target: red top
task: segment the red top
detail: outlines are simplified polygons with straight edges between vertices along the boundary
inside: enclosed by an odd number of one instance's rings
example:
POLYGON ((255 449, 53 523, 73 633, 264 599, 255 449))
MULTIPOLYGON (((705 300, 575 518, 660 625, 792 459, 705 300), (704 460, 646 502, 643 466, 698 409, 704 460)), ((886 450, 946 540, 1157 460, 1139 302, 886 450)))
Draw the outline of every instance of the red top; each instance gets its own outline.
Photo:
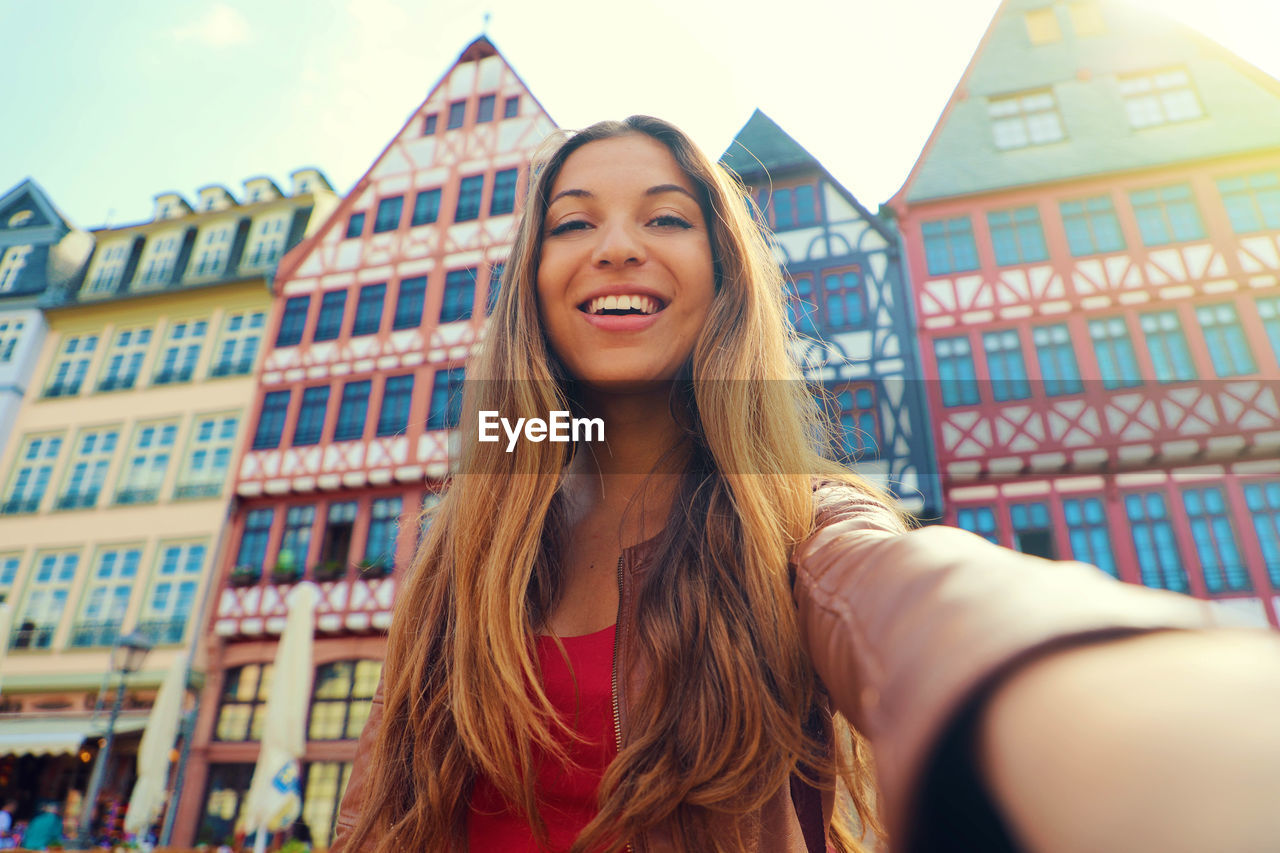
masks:
POLYGON ((468 825, 469 851, 503 851, 507 853, 543 853, 567 850, 580 832, 597 813, 597 788, 607 767, 617 753, 612 700, 612 671, 615 637, 615 625, 592 634, 561 638, 574 671, 570 672, 551 637, 536 637, 536 650, 545 681, 544 688, 551 703, 572 730, 585 737, 585 742, 562 740, 569 756, 582 770, 570 772, 557 763, 548 761, 540 750, 534 753, 538 768, 536 786, 539 810, 548 830, 551 848, 536 846, 528 822, 517 814, 484 775, 477 779, 473 791, 468 825), (575 673, 581 704, 575 691, 575 673))

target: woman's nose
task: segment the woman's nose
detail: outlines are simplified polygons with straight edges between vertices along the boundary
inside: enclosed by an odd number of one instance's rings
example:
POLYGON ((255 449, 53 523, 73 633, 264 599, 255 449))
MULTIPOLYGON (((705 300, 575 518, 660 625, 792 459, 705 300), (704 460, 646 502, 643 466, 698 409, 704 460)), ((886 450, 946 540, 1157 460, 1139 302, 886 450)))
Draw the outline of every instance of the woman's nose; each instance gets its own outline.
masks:
POLYGON ((597 265, 620 267, 627 265, 635 265, 645 262, 646 256, 642 241, 632 225, 622 222, 610 224, 603 224, 597 228, 598 240, 593 253, 592 262, 597 265))

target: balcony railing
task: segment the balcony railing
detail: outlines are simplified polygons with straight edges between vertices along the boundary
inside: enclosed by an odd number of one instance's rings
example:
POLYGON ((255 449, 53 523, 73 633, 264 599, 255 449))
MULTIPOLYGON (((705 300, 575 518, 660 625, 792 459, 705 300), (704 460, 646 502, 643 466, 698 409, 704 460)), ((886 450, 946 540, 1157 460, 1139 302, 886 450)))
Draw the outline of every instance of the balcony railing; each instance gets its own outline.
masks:
POLYGON ((223 361, 213 366, 210 372, 210 377, 221 377, 235 375, 246 375, 252 373, 253 359, 236 361, 235 362, 223 361))
POLYGON ((109 647, 115 644, 119 636, 121 624, 119 621, 85 621, 74 624, 70 643, 71 647, 109 647))
POLYGON ((153 384, 158 385, 171 384, 190 381, 194 372, 194 367, 188 367, 178 370, 164 370, 156 374, 153 380, 153 384))
POLYGON ((89 492, 65 494, 59 497, 56 503, 56 508, 66 510, 73 509, 90 508, 96 505, 99 493, 97 490, 89 492))
POLYGON ((157 498, 159 489, 155 488, 129 488, 118 491, 115 497, 116 504, 137 504, 154 502, 157 498))
POLYGON ((16 650, 21 649, 42 649, 50 647, 56 629, 56 625, 37 625, 30 623, 25 623, 11 632, 10 639, 10 649, 16 650))
POLYGON ((18 514, 33 513, 37 511, 41 500, 40 496, 20 498, 11 498, 0 505, 0 514, 18 514))
POLYGON ((135 383, 136 375, 129 375, 127 376, 111 376, 104 378, 98 385, 96 390, 100 391, 127 390, 133 388, 135 383))
POLYGON ((174 494, 175 499, 184 499, 214 497, 220 496, 222 489, 222 481, 183 484, 176 487, 174 494))
POLYGON ((138 623, 137 630, 149 638, 154 644, 180 644, 183 640, 187 621, 184 616, 166 620, 145 620, 138 623))
POLYGON ((70 396, 74 396, 79 393, 80 385, 79 381, 72 383, 56 383, 52 384, 45 389, 43 396, 49 398, 70 396))

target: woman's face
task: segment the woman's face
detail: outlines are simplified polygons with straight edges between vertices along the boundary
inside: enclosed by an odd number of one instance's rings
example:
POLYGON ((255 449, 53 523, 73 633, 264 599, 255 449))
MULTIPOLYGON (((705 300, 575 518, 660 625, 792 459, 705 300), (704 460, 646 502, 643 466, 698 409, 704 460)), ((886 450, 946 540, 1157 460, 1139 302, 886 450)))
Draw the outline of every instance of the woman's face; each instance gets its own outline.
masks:
POLYGON ((674 378, 688 358, 708 314, 714 293, 714 277, 710 238, 694 186, 664 144, 642 133, 589 142, 568 156, 553 184, 544 225, 537 287, 539 310, 552 349, 573 377, 592 386, 623 390, 674 378))

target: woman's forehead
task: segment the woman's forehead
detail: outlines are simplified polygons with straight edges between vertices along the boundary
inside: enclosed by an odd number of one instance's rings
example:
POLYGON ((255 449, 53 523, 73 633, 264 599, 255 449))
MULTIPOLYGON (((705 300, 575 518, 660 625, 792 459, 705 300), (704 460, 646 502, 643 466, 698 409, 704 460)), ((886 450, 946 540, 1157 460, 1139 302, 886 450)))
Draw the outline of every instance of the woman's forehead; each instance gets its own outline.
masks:
POLYGON ((643 193, 656 186, 673 184, 695 194, 695 184, 680 166, 667 146, 647 134, 632 133, 588 142, 569 155, 558 173, 551 189, 551 200, 568 191, 585 191, 592 194, 607 190, 629 190, 643 193))

